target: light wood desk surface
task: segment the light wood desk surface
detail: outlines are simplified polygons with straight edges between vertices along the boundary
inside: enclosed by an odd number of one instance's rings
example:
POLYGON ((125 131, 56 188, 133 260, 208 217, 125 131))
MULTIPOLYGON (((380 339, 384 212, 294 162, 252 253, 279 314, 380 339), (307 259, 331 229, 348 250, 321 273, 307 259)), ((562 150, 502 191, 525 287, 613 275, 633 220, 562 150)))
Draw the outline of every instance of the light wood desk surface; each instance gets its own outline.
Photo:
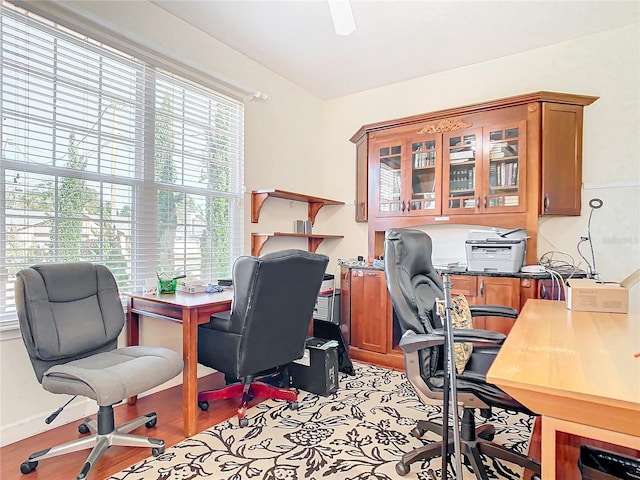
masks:
MULTIPOLYGON (((197 293, 193 294, 178 292, 171 294, 154 295, 139 293, 125 293, 128 297, 127 326, 127 345, 139 345, 139 315, 163 319, 175 322, 182 323, 183 333, 183 400, 182 404, 185 436, 189 437, 196 433, 197 385, 197 325, 209 322, 211 314, 230 310, 234 291, 230 288, 222 292, 212 293, 197 293)), ((128 403, 134 403, 136 398, 131 398, 128 403)))
POLYGON ((487 375, 487 380, 497 385, 528 408, 542 416, 542 478, 554 480, 555 476, 555 442, 555 431, 561 431, 626 446, 640 451, 640 358, 634 358, 634 353, 640 351, 640 319, 638 315, 579 312, 568 310, 564 301, 528 300, 487 375))

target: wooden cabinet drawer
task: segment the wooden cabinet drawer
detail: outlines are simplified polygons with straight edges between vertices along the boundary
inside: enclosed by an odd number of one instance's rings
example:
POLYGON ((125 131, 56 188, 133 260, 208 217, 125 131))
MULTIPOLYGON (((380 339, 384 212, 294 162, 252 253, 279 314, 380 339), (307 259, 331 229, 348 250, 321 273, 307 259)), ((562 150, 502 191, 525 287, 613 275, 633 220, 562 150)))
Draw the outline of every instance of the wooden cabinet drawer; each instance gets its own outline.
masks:
POLYGON ((474 276, 462 275, 450 275, 451 285, 451 289, 453 294, 462 294, 468 297, 473 297, 477 296, 478 282, 478 277, 474 276))

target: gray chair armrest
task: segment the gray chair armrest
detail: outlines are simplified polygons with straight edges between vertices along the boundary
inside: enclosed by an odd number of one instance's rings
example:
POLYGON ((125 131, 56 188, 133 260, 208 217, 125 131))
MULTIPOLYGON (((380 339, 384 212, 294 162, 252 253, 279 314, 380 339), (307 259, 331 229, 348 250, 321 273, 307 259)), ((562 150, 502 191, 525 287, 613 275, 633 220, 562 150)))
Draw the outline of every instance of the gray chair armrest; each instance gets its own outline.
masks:
POLYGON ((412 331, 407 331, 400 340, 399 345, 405 354, 406 354, 432 347, 444 344, 444 335, 435 333, 436 334, 417 334, 412 331))

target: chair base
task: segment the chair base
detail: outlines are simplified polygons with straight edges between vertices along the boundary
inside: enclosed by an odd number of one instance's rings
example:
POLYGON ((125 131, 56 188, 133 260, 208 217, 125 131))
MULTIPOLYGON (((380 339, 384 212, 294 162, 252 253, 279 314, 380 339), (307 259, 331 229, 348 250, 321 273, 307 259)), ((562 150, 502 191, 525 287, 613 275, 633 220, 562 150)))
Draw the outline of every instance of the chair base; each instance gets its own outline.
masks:
POLYGON ((298 408, 297 397, 298 391, 293 388, 284 388, 276 386, 260 381, 254 381, 250 378, 246 378, 240 383, 235 383, 219 389, 200 392, 198 394, 198 405, 203 412, 209 408, 209 401, 236 398, 241 397, 241 403, 237 411, 237 415, 239 426, 243 427, 248 425, 248 420, 246 417, 246 412, 249 403, 253 397, 259 397, 269 399, 284 400, 288 402, 291 409, 295 410, 298 408))
POLYGON ((38 461, 89 448, 92 449, 77 477, 77 480, 82 480, 86 479, 91 469, 103 453, 110 447, 114 445, 121 446, 144 447, 152 448, 152 455, 157 456, 164 453, 165 445, 164 440, 129 434, 129 432, 145 424, 148 428, 155 426, 157 419, 157 414, 153 412, 130 421, 118 427, 114 427, 114 414, 112 406, 100 406, 98 414, 98 421, 88 418, 77 428, 82 433, 92 433, 92 435, 68 442, 31 454, 27 461, 23 462, 20 467, 21 473, 26 474, 30 473, 36 469, 38 461))
MULTIPOLYGON (((464 408, 461 429, 461 452, 468 460, 478 480, 489 480, 481 455, 502 460, 522 467, 533 472, 532 479, 540 478, 541 472, 541 465, 531 458, 492 442, 496 431, 493 425, 483 425, 476 428, 472 409, 464 408)), ((416 449, 403 455, 402 460, 396 464, 396 472, 402 476, 410 472, 410 465, 416 462, 442 456, 442 440, 416 449)), ((442 426, 432 422, 420 421, 411 433, 418 438, 428 430, 442 436, 443 432, 442 426)), ((447 455, 453 455, 455 451, 453 436, 453 430, 448 431, 447 455)))

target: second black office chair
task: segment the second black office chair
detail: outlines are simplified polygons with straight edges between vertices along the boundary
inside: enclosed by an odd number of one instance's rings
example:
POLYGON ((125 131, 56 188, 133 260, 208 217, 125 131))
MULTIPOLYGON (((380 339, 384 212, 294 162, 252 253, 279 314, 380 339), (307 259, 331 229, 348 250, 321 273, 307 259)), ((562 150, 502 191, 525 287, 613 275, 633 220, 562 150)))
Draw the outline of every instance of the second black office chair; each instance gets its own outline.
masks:
MULTIPOLYGON (((384 257, 386 280, 391 300, 403 335, 400 345, 404 352, 406 375, 418 395, 425 404, 442 404, 444 380, 442 370, 444 358, 442 324, 436 312, 436 298, 444 299, 442 282, 431 261, 432 247, 431 238, 423 231, 407 229, 393 229, 386 232, 384 257)), ((469 329, 454 329, 454 341, 481 342, 487 346, 474 346, 473 352, 462 374, 458 374, 456 382, 458 401, 464 407, 460 434, 461 442, 461 451, 470 464, 478 480, 489 480, 481 455, 500 459, 521 466, 540 476, 540 465, 531 458, 492 442, 496 429, 491 425, 475 426, 474 410, 479 409, 484 418, 489 418, 492 407, 531 414, 525 407, 494 385, 486 382, 486 375, 505 337, 501 333, 469 329)), ((409 472, 411 463, 440 456, 443 448, 441 442, 435 442, 405 454, 396 467, 397 473, 403 475, 409 472)), ((515 318, 518 312, 508 307, 490 306, 471 306, 471 313, 475 316, 491 315, 515 318)), ((419 421, 412 434, 420 438, 427 430, 442 436, 442 426, 433 422, 419 421)), ((453 435, 449 435, 448 451, 453 452, 453 435)))
POLYGON ((198 327, 198 362, 224 373, 227 380, 239 380, 221 389, 198 393, 198 403, 201 409, 207 410, 209 400, 242 397, 238 412, 239 426, 247 426, 248 420, 245 416, 248 403, 253 396, 287 400, 293 408, 297 408, 297 392, 290 388, 286 372, 283 388, 255 380, 264 372, 282 367, 302 357, 313 311, 329 259, 325 256, 300 250, 286 250, 257 257, 245 256, 236 259, 233 269, 234 298, 230 314, 216 314, 209 322, 198 327))

